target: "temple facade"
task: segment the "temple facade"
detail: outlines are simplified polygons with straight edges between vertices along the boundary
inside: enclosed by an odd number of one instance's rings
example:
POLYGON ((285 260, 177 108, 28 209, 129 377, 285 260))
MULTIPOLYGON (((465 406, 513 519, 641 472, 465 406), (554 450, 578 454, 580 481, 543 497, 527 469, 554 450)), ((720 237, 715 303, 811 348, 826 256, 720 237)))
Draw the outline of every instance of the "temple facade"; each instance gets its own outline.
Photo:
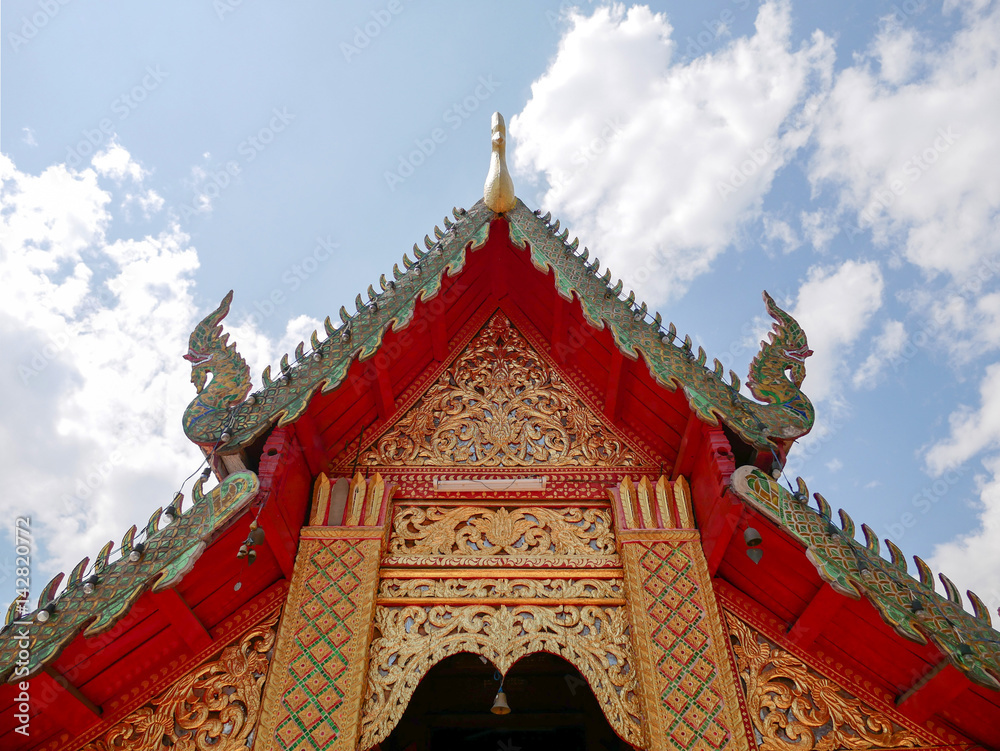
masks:
POLYGON ((0 640, 0 748, 32 751, 378 749, 708 749, 734 751, 834 751, 838 749, 1000 749, 1000 639, 980 598, 957 587, 915 556, 913 573, 899 548, 853 520, 799 480, 793 489, 779 478, 789 450, 814 425, 813 407, 801 389, 810 350, 801 327, 764 292, 774 329, 751 365, 746 385, 640 302, 552 219, 517 200, 505 163, 505 123, 493 120, 493 156, 482 201, 454 211, 381 279, 264 376, 254 392, 248 367, 222 329, 232 292, 192 332, 188 353, 196 395, 183 416, 185 433, 204 451, 209 465, 187 499, 176 497, 149 519, 45 587, 36 602, 13 601, 0 640))

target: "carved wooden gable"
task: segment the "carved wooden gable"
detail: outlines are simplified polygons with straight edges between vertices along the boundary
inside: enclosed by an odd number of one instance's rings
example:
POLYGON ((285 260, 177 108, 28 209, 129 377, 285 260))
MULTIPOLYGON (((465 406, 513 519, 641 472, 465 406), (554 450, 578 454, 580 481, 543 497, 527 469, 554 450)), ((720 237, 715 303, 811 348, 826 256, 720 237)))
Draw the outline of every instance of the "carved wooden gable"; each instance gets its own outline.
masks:
POLYGON ((362 456, 365 464, 381 466, 412 466, 531 467, 544 465, 560 467, 627 467, 651 464, 619 436, 580 398, 555 369, 546 362, 501 311, 497 312, 414 405, 362 456))

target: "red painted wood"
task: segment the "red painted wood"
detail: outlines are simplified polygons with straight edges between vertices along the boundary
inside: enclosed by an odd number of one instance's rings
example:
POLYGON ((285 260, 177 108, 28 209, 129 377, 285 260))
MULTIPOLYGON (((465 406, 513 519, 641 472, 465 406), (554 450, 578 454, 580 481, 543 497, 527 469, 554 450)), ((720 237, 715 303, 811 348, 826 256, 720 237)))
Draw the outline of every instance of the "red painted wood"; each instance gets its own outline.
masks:
POLYGON ((158 610, 166 616, 181 639, 188 644, 193 652, 197 652, 209 646, 213 642, 207 630, 175 588, 171 588, 152 594, 153 601, 158 610))
POLYGON ((730 503, 725 512, 716 516, 712 523, 706 526, 702 531, 701 539, 707 562, 710 576, 715 576, 721 562, 739 525, 743 512, 744 507, 738 503, 730 503))
POLYGON ((619 398, 624 367, 625 367, 624 356, 617 347, 611 357, 609 372, 605 395, 605 404, 604 408, 606 416, 613 421, 617 421, 617 409, 619 405, 619 398))
POLYGON ((846 603, 847 597, 835 591, 829 584, 823 583, 807 606, 800 614, 788 632, 789 638, 801 646, 807 646, 816 640, 837 613, 846 603))
POLYGON ((899 710, 916 722, 921 724, 933 715, 941 711, 961 694, 969 685, 969 681, 963 673, 948 662, 943 662, 925 677, 921 678, 898 705, 899 710))
POLYGON ((377 407, 380 419, 387 420, 395 413, 395 400, 391 383, 389 377, 385 368, 376 365, 375 370, 376 378, 371 384, 377 407))

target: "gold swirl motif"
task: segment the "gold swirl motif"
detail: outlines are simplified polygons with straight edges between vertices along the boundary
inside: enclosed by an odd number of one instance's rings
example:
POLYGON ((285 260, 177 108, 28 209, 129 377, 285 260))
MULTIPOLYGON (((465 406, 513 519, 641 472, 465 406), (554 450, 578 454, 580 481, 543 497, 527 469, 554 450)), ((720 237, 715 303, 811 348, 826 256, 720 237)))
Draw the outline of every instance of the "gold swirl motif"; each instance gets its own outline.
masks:
POLYGON ((498 312, 413 407, 363 456, 366 464, 383 466, 448 465, 521 467, 538 465, 563 466, 635 466, 641 463, 635 453, 609 430, 538 355, 504 315, 498 312))
POLYGON ((210 748, 214 751, 235 751, 246 748, 260 712, 263 687, 276 634, 277 612, 271 618, 251 630, 238 643, 225 648, 217 659, 205 663, 178 680, 166 691, 83 747, 80 751, 148 751, 169 745, 176 751, 199 751, 210 748))
POLYGON ((510 606, 471 605, 467 606, 399 607, 379 606, 375 618, 376 634, 370 649, 367 696, 362 713, 360 750, 369 749, 386 738, 399 721, 417 685, 432 666, 444 658, 462 652, 480 655, 491 661, 503 675, 523 656, 541 651, 560 656, 578 668, 594 692, 613 730, 626 741, 641 748, 644 742, 634 660, 628 632, 628 617, 623 607, 518 605, 510 606))
POLYGON ((836 684, 811 669, 798 658, 774 644, 728 612, 727 619, 741 680, 744 685, 750 717, 759 735, 758 744, 761 751, 831 751, 835 749, 864 749, 910 747, 921 745, 921 741, 911 732, 897 724, 889 717, 849 694, 836 684))
POLYGON ((595 557, 618 556, 611 528, 611 513, 609 509, 566 507, 561 508, 523 507, 513 509, 474 507, 414 507, 400 507, 395 516, 388 550, 389 556, 444 556, 476 558, 503 556, 536 557, 557 556, 580 556, 595 557))
POLYGON ((465 579, 404 579, 390 578, 380 581, 379 597, 388 598, 436 597, 449 598, 511 598, 570 599, 574 598, 611 599, 624 597, 623 579, 521 579, 489 578, 469 580, 465 579))

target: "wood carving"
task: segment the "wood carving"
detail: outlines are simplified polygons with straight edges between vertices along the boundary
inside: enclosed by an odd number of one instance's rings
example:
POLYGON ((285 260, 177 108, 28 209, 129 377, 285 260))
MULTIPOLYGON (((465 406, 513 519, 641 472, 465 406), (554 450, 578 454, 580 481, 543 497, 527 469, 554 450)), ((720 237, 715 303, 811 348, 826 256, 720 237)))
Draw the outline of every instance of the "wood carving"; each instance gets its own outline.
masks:
POLYGON ((524 578, 442 579, 425 578, 417 579, 400 579, 391 578, 380 581, 379 598, 446 598, 573 599, 585 599, 605 600, 624 597, 622 579, 528 579, 524 578))
POLYGON ((644 743, 641 725, 636 670, 629 638, 628 617, 623 607, 548 605, 525 604, 516 606, 456 605, 392 607, 379 606, 375 618, 376 635, 371 644, 367 690, 362 714, 361 749, 369 749, 386 738, 399 721, 419 681, 436 662, 463 651, 484 656, 504 675, 519 658, 535 652, 547 652, 562 657, 578 668, 594 692, 615 732, 628 742, 641 747, 644 743))
POLYGON ((758 744, 761 751, 832 751, 836 749, 877 749, 923 746, 919 738, 886 715, 847 693, 836 684, 811 669, 798 658, 769 641, 733 615, 727 614, 730 635, 751 719, 759 736, 758 744))
POLYGON ((551 557, 567 558, 572 557, 617 559, 616 545, 611 527, 611 513, 609 509, 568 507, 563 508, 523 507, 513 509, 476 507, 411 507, 400 507, 393 521, 393 529, 388 548, 389 559, 403 557, 418 557, 490 560, 507 557, 535 560, 551 557))
POLYGON ((214 751, 233 751, 246 748, 255 728, 260 710, 263 687, 276 634, 277 612, 272 617, 249 632, 237 643, 225 648, 217 658, 193 670, 160 695, 84 747, 81 751, 156 751, 168 746, 178 751, 199 751, 210 748, 214 751))
POLYGON ((422 398, 363 456, 366 463, 379 466, 452 465, 520 467, 543 465, 556 466, 634 466, 642 463, 633 450, 611 432, 555 372, 538 355, 504 315, 497 313, 422 398))

